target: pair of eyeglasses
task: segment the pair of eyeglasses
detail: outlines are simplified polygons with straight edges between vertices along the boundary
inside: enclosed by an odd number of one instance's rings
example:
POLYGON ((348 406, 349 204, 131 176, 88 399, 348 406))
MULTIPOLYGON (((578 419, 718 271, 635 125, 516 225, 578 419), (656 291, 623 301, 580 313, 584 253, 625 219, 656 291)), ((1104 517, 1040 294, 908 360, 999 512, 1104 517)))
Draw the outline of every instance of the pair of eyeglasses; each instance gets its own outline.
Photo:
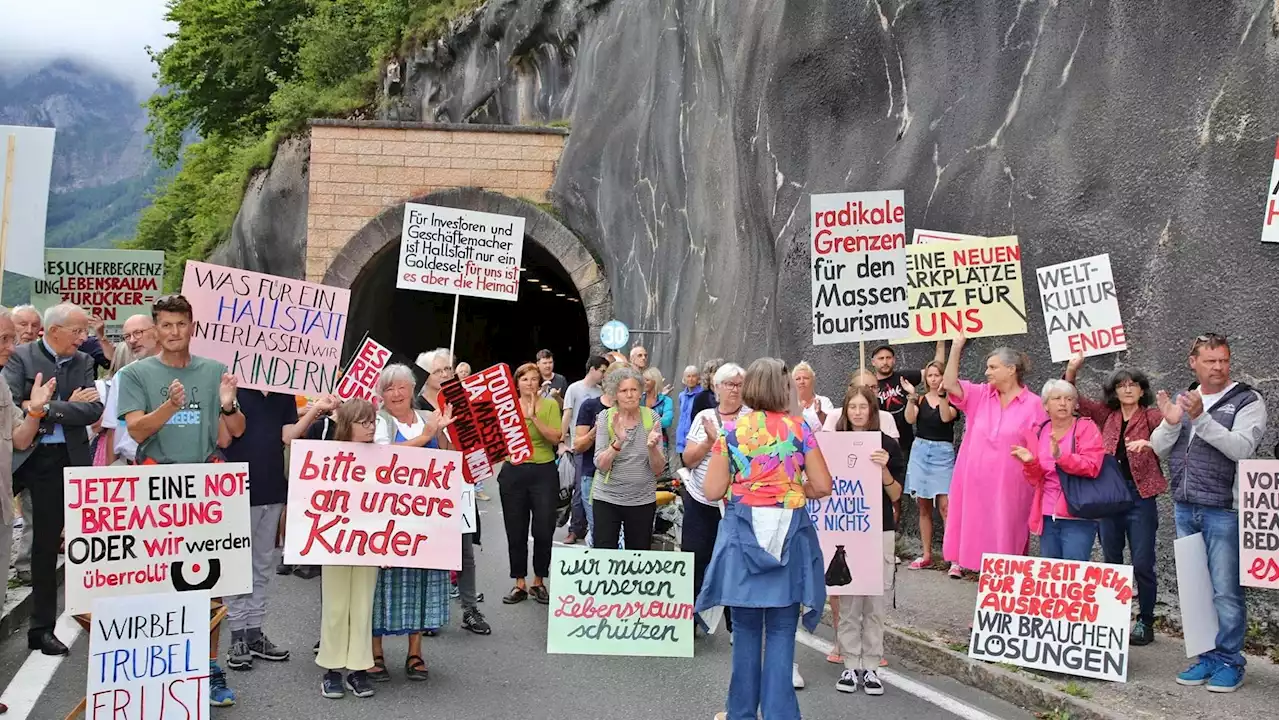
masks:
POLYGON ((1218 346, 1228 345, 1228 340, 1226 336, 1215 333, 1206 333, 1196 337, 1191 348, 1191 352, 1195 353, 1197 349, 1203 345, 1218 346))
POLYGON ((367 428, 374 428, 376 425, 376 419, 370 419, 368 420, 362 420, 357 423, 362 427, 367 428))
POLYGON ((743 383, 739 382, 726 382, 722 383, 727 389, 741 390, 743 387, 743 383))

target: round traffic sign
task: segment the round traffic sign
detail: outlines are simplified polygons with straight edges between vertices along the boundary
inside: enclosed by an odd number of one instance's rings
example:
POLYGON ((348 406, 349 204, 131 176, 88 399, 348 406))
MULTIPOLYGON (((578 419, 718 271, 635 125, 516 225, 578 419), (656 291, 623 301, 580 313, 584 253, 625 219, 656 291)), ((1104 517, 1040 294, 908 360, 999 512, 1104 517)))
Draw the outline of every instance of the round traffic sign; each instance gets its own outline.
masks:
POLYGON ((630 334, 628 327, 622 322, 615 320, 611 320, 602 326, 600 332, 600 341, 607 348, 611 350, 618 350, 627 344, 630 334))

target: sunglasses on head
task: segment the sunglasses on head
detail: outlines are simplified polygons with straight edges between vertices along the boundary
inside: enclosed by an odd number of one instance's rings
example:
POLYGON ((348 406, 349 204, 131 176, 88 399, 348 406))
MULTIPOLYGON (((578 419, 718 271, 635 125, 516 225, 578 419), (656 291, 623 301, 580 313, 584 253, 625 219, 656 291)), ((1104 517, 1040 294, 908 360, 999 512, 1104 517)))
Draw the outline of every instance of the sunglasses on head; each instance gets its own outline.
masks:
POLYGON ((1196 337, 1193 342, 1191 350, 1193 352, 1203 345, 1208 345, 1212 347, 1224 346, 1228 344, 1228 340, 1226 336, 1215 333, 1206 333, 1196 337))

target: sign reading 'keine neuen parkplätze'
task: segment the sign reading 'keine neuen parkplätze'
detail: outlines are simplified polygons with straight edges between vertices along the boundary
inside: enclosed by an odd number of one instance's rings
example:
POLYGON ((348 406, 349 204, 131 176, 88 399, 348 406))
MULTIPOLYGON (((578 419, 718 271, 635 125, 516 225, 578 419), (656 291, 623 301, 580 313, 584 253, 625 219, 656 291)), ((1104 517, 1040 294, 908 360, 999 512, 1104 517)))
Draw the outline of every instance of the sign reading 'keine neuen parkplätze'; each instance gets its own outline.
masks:
POLYGON ((409 203, 405 205, 396 288, 513 301, 518 299, 524 227, 524 218, 445 207, 409 203))
POLYGON ((974 615, 969 657, 990 662, 1007 662, 1019 666, 1112 681, 1126 682, 1129 654, 1130 607, 1133 594, 1133 570, 1131 566, 1006 555, 984 554, 974 615))
POLYGON ((855 193, 819 194, 811 196, 811 279, 813 344, 822 345, 891 338, 902 335, 909 327, 906 266, 906 241, 903 190, 855 193))

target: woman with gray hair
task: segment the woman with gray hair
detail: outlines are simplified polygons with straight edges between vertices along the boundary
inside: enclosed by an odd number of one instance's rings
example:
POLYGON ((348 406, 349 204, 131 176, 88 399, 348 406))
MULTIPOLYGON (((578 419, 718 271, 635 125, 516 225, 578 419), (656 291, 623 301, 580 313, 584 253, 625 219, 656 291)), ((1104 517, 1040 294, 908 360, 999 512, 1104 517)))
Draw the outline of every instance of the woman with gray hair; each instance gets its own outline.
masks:
POLYGON ((967 425, 957 457, 950 490, 949 511, 943 542, 944 558, 952 563, 949 573, 952 578, 961 578, 962 568, 979 569, 985 553, 1026 555, 1029 540, 1027 518, 1034 499, 1034 489, 1025 482, 1021 462, 1010 453, 1014 445, 1023 445, 1026 432, 1035 430, 1048 418, 1038 396, 1023 384, 1030 365, 1025 354, 1003 346, 986 355, 984 384, 959 379, 959 366, 966 338, 954 339, 941 383, 954 407, 967 416, 967 425))
POLYGON ((1010 454, 1022 462, 1026 480, 1034 489, 1034 496, 1028 516, 1028 526, 1031 533, 1039 535, 1041 557, 1082 561, 1090 560, 1098 528, 1097 520, 1078 519, 1070 514, 1058 471, 1085 478, 1098 478, 1105 454, 1101 434, 1094 422, 1076 417, 1078 398, 1074 384, 1060 379, 1051 379, 1044 386, 1040 395, 1049 420, 1026 434, 1026 441, 1012 448, 1010 454))
POLYGON ((596 422, 595 464, 596 470, 591 499, 594 519, 594 548, 617 548, 620 534, 624 536, 626 550, 651 550, 656 500, 656 480, 665 468, 666 461, 660 418, 652 409, 641 405, 641 390, 645 381, 640 373, 629 367, 612 371, 605 377, 603 393, 613 399, 613 406, 601 413, 596 422))
POLYGON ((684 370, 682 379, 683 387, 678 397, 679 405, 679 415, 674 445, 677 453, 682 454, 686 446, 686 441, 694 415, 693 410, 693 402, 695 398, 702 390, 699 369, 694 365, 689 365, 684 370))

